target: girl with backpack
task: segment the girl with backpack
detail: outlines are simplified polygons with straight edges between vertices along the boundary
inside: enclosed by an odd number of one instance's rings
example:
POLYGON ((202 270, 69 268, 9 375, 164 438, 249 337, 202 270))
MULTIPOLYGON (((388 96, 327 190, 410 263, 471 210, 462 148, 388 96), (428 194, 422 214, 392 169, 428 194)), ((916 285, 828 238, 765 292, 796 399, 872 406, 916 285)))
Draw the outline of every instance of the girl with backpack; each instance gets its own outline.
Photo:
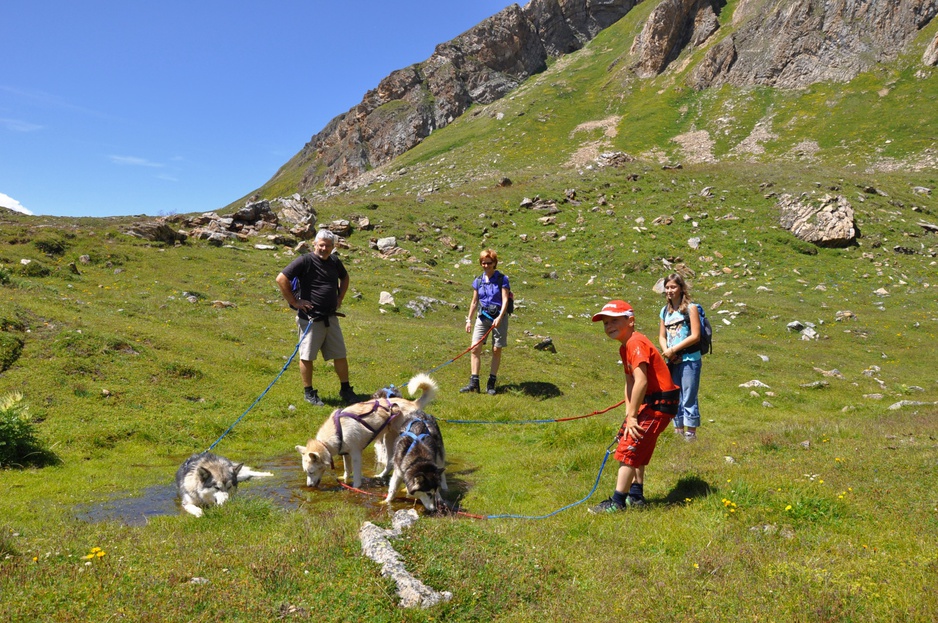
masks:
POLYGON ((700 424, 698 393, 702 367, 700 343, 702 327, 700 314, 697 305, 693 303, 686 283, 682 276, 673 272, 664 280, 664 292, 667 303, 660 311, 659 340, 663 357, 667 361, 673 382, 680 387, 680 402, 677 413, 673 419, 675 433, 688 441, 696 441, 696 430, 700 424))
POLYGON ((479 376, 481 364, 480 352, 484 342, 483 338, 492 326, 493 341, 491 365, 486 392, 491 395, 496 395, 496 377, 499 367, 503 348, 507 345, 510 290, 508 278, 497 270, 498 257, 494 250, 486 249, 480 253, 479 261, 484 272, 472 282, 473 293, 466 322, 465 332, 472 334, 473 347, 470 352, 471 372, 469 384, 459 390, 462 392, 480 392, 479 376), (478 310, 478 315, 473 322, 473 317, 478 310))

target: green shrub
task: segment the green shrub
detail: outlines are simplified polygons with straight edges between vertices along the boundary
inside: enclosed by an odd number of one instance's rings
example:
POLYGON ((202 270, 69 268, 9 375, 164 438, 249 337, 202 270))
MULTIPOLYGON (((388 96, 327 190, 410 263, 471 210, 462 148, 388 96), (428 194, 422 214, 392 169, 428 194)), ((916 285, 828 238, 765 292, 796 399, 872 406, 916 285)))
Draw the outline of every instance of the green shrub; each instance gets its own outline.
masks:
POLYGON ((0 399, 0 467, 38 465, 50 462, 51 454, 36 436, 21 394, 13 393, 0 399))
POLYGON ((34 246, 41 252, 51 256, 60 256, 64 254, 67 248, 67 243, 59 237, 47 237, 49 238, 38 239, 33 242, 34 246))
POLYGON ((51 274, 51 269, 44 264, 35 260, 33 260, 24 265, 21 265, 21 271, 24 276, 31 277, 45 277, 51 274))
POLYGON ((7 371, 19 357, 22 352, 24 341, 19 337, 6 332, 0 332, 0 372, 7 371))

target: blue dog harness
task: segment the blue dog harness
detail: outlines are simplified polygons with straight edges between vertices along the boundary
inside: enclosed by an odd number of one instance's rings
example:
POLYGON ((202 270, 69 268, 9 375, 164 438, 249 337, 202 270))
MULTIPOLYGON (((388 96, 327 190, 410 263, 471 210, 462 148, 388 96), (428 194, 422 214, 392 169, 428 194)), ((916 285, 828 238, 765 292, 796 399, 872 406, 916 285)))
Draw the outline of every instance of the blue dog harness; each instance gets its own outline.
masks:
POLYGON ((417 422, 422 422, 426 427, 426 422, 419 419, 413 419, 408 424, 406 429, 401 432, 401 436, 410 438, 411 442, 406 451, 405 456, 410 452, 415 445, 421 442, 429 436, 429 432, 425 432, 418 435, 411 431, 413 424, 417 422))

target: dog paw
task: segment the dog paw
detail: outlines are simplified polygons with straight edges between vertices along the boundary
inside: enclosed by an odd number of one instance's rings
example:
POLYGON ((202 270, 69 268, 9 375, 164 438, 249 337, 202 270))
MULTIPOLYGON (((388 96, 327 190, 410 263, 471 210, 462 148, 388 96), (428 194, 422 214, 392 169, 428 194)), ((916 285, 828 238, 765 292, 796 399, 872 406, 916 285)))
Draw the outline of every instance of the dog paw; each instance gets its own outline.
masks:
POLYGON ((196 517, 200 517, 204 514, 201 508, 197 506, 189 504, 183 506, 184 510, 189 513, 196 517))

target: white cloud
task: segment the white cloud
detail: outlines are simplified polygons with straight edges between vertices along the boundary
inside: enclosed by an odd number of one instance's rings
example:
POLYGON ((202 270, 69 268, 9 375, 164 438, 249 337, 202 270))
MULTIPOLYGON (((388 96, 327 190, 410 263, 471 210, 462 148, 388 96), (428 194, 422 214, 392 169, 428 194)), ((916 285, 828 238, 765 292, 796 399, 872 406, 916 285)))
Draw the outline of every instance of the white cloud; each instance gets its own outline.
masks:
POLYGON ((109 158, 112 163, 120 165, 137 166, 157 168, 163 168, 163 164, 153 162, 143 158, 132 156, 109 155, 109 158))
POLYGON ((20 202, 3 193, 0 193, 0 206, 8 208, 14 211, 28 215, 32 215, 33 213, 20 204, 20 202))
POLYGON ((0 118, 0 125, 10 131, 26 133, 43 129, 43 126, 17 119, 4 118, 0 118))

